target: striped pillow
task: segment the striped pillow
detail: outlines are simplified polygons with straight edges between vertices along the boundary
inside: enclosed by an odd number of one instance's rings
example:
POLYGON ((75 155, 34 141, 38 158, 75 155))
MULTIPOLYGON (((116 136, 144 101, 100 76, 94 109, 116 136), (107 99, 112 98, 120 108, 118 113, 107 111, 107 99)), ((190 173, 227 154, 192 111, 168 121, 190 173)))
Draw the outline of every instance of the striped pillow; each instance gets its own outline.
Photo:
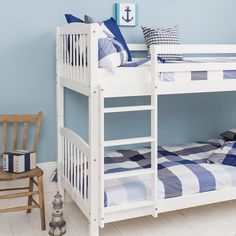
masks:
MULTIPOLYGON (((142 25, 141 29, 142 28, 145 40, 148 49, 149 57, 150 55, 150 46, 154 44, 163 45, 178 45, 180 44, 179 39, 178 26, 172 27, 174 28, 160 29, 162 28, 156 29, 147 27, 143 27, 142 25)), ((167 62, 178 61, 182 61, 183 59, 183 55, 181 54, 160 54, 159 57, 160 57, 167 62)))

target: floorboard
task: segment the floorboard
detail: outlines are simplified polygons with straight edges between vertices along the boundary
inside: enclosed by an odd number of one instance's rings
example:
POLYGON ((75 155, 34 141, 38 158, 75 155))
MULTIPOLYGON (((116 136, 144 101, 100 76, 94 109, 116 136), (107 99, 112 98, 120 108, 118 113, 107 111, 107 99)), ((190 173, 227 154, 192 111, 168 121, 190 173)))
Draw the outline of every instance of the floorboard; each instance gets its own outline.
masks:
MULTIPOLYGON (((105 225, 105 228, 100 230, 100 236, 148 236, 152 235, 159 236, 181 236, 186 235, 197 236, 201 235, 202 236, 212 235, 217 236, 236 236, 236 201, 229 201, 229 202, 214 204, 206 206, 193 208, 161 214, 156 219, 150 216, 116 222, 105 225)), ((24 212, 8 213, 0 214, 0 236, 45 236, 49 233, 41 231, 38 209, 34 209, 30 215, 24 212)), ((84 236, 88 235, 88 222, 76 205, 72 202, 64 204, 64 217, 67 223, 67 236, 84 236)), ((46 214, 47 226, 51 218, 51 205, 46 205, 46 214)))

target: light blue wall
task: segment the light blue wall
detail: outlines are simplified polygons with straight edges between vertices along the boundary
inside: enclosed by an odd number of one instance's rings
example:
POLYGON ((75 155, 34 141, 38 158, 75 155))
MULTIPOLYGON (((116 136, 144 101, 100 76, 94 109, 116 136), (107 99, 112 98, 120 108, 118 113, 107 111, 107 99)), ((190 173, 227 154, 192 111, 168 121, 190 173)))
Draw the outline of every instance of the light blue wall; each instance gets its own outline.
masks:
MULTIPOLYGON (((42 0, 38 1, 26 0, 17 1, 9 0, 1 2, 0 29, 0 113, 35 113, 42 109, 44 115, 39 156, 40 162, 52 161, 56 160, 55 85, 55 27, 65 23, 63 13, 68 12, 81 16, 88 14, 101 21, 113 15, 113 5, 116 1, 106 0, 95 1, 89 0, 42 0)), ((147 1, 137 0, 139 7, 139 23, 144 25, 157 26, 172 26, 177 24, 180 26, 181 40, 185 43, 236 43, 236 29, 235 18, 236 0, 200 0, 196 1, 182 0, 151 0, 147 1)), ((214 136, 224 129, 235 126, 236 120, 236 93, 223 94, 205 94, 181 96, 166 96, 160 98, 160 130, 161 142, 167 144, 176 143, 214 136)), ((117 131, 120 137, 124 132, 128 135, 144 133, 148 129, 149 125, 145 123, 145 114, 141 113, 139 116, 133 115, 128 123, 124 122, 125 117, 107 118, 106 123, 108 127, 106 136, 112 138, 117 131), (114 130, 112 126, 112 120, 116 125, 123 124, 123 129, 114 130), (138 123, 138 128, 133 126, 138 123)), ((79 96, 71 92, 67 97, 66 102, 69 106, 68 112, 76 111, 72 119, 71 124, 87 120, 87 115, 80 113, 86 110, 86 98, 78 100, 79 96)), ((128 42, 144 42, 140 27, 122 29, 128 42)), ((86 138, 86 125, 73 126, 75 130, 80 129, 86 138)))

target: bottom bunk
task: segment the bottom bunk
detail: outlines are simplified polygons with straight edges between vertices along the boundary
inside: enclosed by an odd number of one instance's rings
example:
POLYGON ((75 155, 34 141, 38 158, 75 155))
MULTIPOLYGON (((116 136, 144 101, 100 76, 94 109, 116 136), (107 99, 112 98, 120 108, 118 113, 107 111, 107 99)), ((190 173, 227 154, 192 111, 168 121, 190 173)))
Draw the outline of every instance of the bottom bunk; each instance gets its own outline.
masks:
MULTIPOLYGON (((183 146, 159 147, 158 168, 158 200, 183 196, 228 188, 236 186, 236 168, 232 166, 228 165, 213 164, 209 163, 208 158, 215 151, 224 144, 222 139, 205 142, 200 142, 188 144, 183 146)), ((137 176, 110 180, 106 182, 105 189, 105 201, 104 206, 107 207, 136 202, 141 201, 149 200, 151 195, 151 184, 150 177, 146 176, 137 176)), ((151 159, 150 148, 142 148, 144 149, 128 150, 120 150, 111 153, 107 153, 105 157, 105 174, 141 169, 150 168, 151 159)))
MULTIPOLYGON (((62 161, 59 165, 59 181, 62 187, 68 192, 70 196, 78 205, 87 218, 91 220, 91 210, 96 209, 92 205, 98 203, 100 194, 104 194, 104 204, 102 199, 100 199, 100 208, 103 212, 98 217, 100 227, 104 227, 104 223, 153 214, 153 199, 151 199, 151 194, 152 188, 150 179, 152 175, 138 175, 134 177, 129 176, 128 172, 132 173, 136 170, 141 171, 150 169, 151 161, 150 148, 146 148, 129 150, 118 150, 114 152, 106 153, 104 158, 105 162, 104 168, 104 189, 104 193, 100 192, 99 184, 103 184, 99 179, 97 174, 91 172, 91 162, 96 160, 90 158, 89 146, 82 138, 72 131, 65 128, 61 128, 62 146, 62 161), (97 188, 96 192, 93 188, 97 188)), ((230 165, 220 164, 213 164, 211 161, 220 157, 219 150, 223 150, 223 154, 229 157, 228 162, 232 161, 231 156, 226 154, 230 153, 231 148, 235 158, 236 142, 225 142, 221 139, 218 139, 205 142, 200 142, 192 143, 182 146, 159 147, 158 152, 157 210, 155 207, 155 213, 159 213, 228 200, 236 199, 236 167, 230 165)))

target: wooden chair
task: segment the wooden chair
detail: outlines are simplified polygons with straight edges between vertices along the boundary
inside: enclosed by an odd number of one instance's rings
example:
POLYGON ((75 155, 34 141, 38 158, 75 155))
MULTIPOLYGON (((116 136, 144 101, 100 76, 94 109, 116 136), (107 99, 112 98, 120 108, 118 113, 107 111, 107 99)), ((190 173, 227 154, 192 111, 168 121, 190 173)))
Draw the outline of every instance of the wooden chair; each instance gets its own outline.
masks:
MULTIPOLYGON (((4 189, 0 189, 0 193, 6 191, 17 191, 17 192, 9 194, 0 195, 0 199, 8 199, 24 197, 28 198, 28 206, 23 206, 1 209, 0 208, 0 213, 9 212, 22 211, 26 210, 28 214, 31 213, 31 209, 35 208, 39 208, 40 210, 41 226, 42 230, 46 230, 45 219, 44 192, 43 187, 43 171, 38 167, 32 170, 18 174, 14 173, 10 173, 3 171, 2 165, 0 168, 0 181, 10 181, 24 179, 29 179, 29 186, 25 187, 21 187, 4 189), (38 195, 39 203, 33 197, 34 195, 38 195), (38 190, 34 190, 34 186, 35 184, 38 190), (29 190, 20 192, 19 190, 29 190)), ((0 159, 2 159, 3 153, 7 152, 9 145, 8 143, 10 130, 11 125, 13 129, 13 143, 10 149, 14 151, 18 149, 18 141, 19 131, 21 127, 23 127, 22 140, 21 150, 27 150, 28 137, 29 129, 31 122, 35 126, 34 139, 32 140, 33 146, 32 151, 37 151, 41 124, 42 116, 42 112, 40 112, 36 115, 0 115, 0 123, 3 129, 3 152, 0 151, 0 159)))

